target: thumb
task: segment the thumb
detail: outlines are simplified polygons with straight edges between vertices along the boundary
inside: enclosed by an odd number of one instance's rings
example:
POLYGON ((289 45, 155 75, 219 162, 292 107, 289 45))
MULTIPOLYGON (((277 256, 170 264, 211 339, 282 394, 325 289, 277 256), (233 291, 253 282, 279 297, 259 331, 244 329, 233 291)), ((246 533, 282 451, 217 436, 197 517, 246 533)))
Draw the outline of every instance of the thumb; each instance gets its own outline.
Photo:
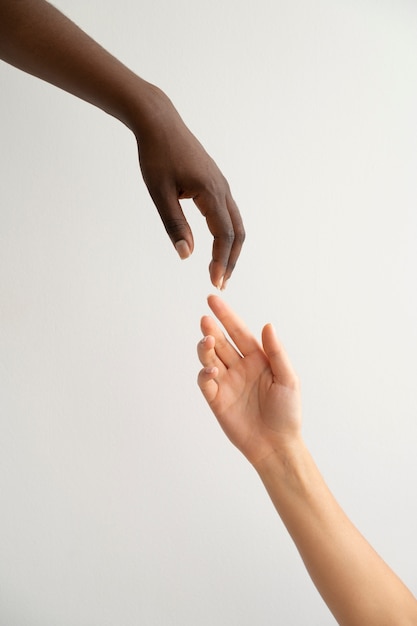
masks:
POLYGON ((176 195, 172 193, 163 194, 159 192, 151 195, 165 228, 181 259, 187 258, 192 254, 194 247, 193 235, 190 227, 185 217, 181 206, 176 195))
POLYGON ((262 335, 262 342, 265 353, 270 363, 273 374, 277 381, 285 386, 293 387, 298 379, 293 369, 288 356, 283 346, 278 339, 274 328, 272 324, 268 324, 263 328, 262 335))

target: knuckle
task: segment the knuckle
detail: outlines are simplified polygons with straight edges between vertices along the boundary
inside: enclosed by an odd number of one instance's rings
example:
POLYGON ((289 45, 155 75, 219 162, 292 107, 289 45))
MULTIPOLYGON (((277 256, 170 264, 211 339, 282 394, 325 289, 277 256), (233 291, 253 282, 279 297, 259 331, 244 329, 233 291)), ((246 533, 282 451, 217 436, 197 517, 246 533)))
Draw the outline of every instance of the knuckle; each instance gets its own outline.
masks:
POLYGON ((183 233, 185 228, 186 228, 187 224, 186 220, 183 218, 170 218, 164 220, 165 228, 169 235, 175 236, 183 233))
POLYGON ((235 234, 234 230, 230 228, 231 229, 227 229, 222 233, 215 238, 219 240, 220 240, 230 245, 234 244, 235 238, 235 234))
POLYGON ((199 191, 196 195, 204 197, 207 202, 215 206, 223 195, 223 189, 216 177, 208 176, 203 180, 195 181, 194 186, 199 191))
POLYGON ((246 234, 245 230, 243 226, 239 227, 238 227, 235 232, 235 241, 240 244, 242 245, 244 242, 246 238, 246 234))
POLYGON ((214 196, 218 196, 219 195, 224 196, 229 190, 229 186, 227 180, 214 162, 215 161, 211 160, 211 165, 210 169, 207 173, 205 178, 204 185, 205 189, 214 196))

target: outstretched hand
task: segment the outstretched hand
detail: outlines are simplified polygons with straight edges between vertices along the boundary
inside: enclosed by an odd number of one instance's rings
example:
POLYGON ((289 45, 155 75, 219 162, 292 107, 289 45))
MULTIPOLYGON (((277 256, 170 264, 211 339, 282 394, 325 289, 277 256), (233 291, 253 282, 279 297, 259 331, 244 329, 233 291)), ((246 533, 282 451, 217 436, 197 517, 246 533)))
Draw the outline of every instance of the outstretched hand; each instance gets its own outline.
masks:
POLYGON ((193 237, 179 203, 179 199, 192 198, 203 215, 214 238, 210 275, 213 284, 223 290, 238 258, 245 235, 239 211, 231 195, 228 183, 214 162, 185 125, 172 103, 163 91, 135 74, 100 46, 52 5, 44 0, 21 2, 10 0, 0 0, 0 59, 63 89, 100 108, 124 123, 134 132, 138 144, 140 163, 144 180, 171 239, 182 259, 193 252, 193 237))
POLYGON ((262 330, 262 347, 234 312, 218 296, 210 296, 208 302, 211 309, 226 330, 234 345, 228 340, 215 321, 210 316, 204 316, 201 321, 201 328, 204 336, 198 345, 198 355, 203 367, 198 376, 199 387, 227 436, 252 464, 256 464, 270 454, 297 439, 301 433, 301 404, 298 380, 283 348, 276 336, 273 327, 269 324, 262 330))
POLYGON ((237 206, 233 198, 227 181, 215 163, 184 123, 168 98, 162 92, 153 88, 158 100, 152 115, 147 115, 146 124, 141 120, 140 132, 136 133, 139 151, 139 156, 142 175, 167 231, 181 258, 186 258, 192 253, 194 245, 192 233, 182 210, 179 200, 191 197, 206 220, 208 227, 214 238, 211 261, 209 269, 212 284, 218 288, 224 289, 237 261, 245 236, 242 220, 237 206))

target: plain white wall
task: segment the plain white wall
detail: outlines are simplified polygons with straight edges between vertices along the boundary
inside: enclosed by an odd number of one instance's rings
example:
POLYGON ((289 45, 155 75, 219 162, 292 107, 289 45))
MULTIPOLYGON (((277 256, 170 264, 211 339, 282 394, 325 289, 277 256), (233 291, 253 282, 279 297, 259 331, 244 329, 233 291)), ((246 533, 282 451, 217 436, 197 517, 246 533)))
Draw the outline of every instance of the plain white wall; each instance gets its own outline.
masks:
MULTIPOLYGON (((134 139, 122 125, 96 109, 2 63, 0 109, 1 174, 0 203, 0 496, 0 626, 169 626, 331 625, 334 621, 312 585, 295 550, 253 470, 224 437, 196 388, 199 317, 207 311, 205 296, 212 291, 207 273, 211 240, 202 219, 190 203, 184 205, 195 233, 196 251, 187 262, 178 261, 140 177, 134 139)), ((303 381, 305 437, 332 490, 360 529, 416 594, 417 346, 417 184, 417 6, 410 0, 286 0, 198 1, 58 0, 57 5, 131 68, 167 91, 188 124, 225 172, 245 219, 247 242, 225 297, 258 334, 264 322, 274 321, 303 381)))

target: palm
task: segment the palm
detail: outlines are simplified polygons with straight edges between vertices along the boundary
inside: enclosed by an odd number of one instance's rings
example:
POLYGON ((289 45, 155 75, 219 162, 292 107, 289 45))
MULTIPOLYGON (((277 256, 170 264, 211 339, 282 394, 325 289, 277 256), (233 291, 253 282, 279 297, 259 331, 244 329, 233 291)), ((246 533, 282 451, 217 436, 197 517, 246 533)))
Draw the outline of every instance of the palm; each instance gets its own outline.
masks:
POLYGON ((286 389, 274 380, 274 376, 266 358, 261 352, 244 358, 236 368, 227 370, 219 383, 217 395, 210 404, 212 409, 229 439, 248 457, 252 457, 261 443, 271 440, 278 435, 286 433, 291 424, 287 417, 288 394, 286 389))
MULTIPOLYGON (((216 368, 216 375, 202 387, 203 392, 224 431, 232 442, 251 460, 266 453, 282 438, 298 429, 300 425, 300 413, 298 388, 294 383, 295 378, 287 367, 274 373, 271 363, 265 352, 229 308, 217 298, 211 298, 210 303, 214 311, 234 339, 239 351, 229 342, 211 318, 203 318, 202 323, 203 332, 212 336, 205 345, 204 352, 200 351, 200 359, 204 365, 209 365, 216 368)), ((288 365, 283 361, 283 366, 288 365)))

